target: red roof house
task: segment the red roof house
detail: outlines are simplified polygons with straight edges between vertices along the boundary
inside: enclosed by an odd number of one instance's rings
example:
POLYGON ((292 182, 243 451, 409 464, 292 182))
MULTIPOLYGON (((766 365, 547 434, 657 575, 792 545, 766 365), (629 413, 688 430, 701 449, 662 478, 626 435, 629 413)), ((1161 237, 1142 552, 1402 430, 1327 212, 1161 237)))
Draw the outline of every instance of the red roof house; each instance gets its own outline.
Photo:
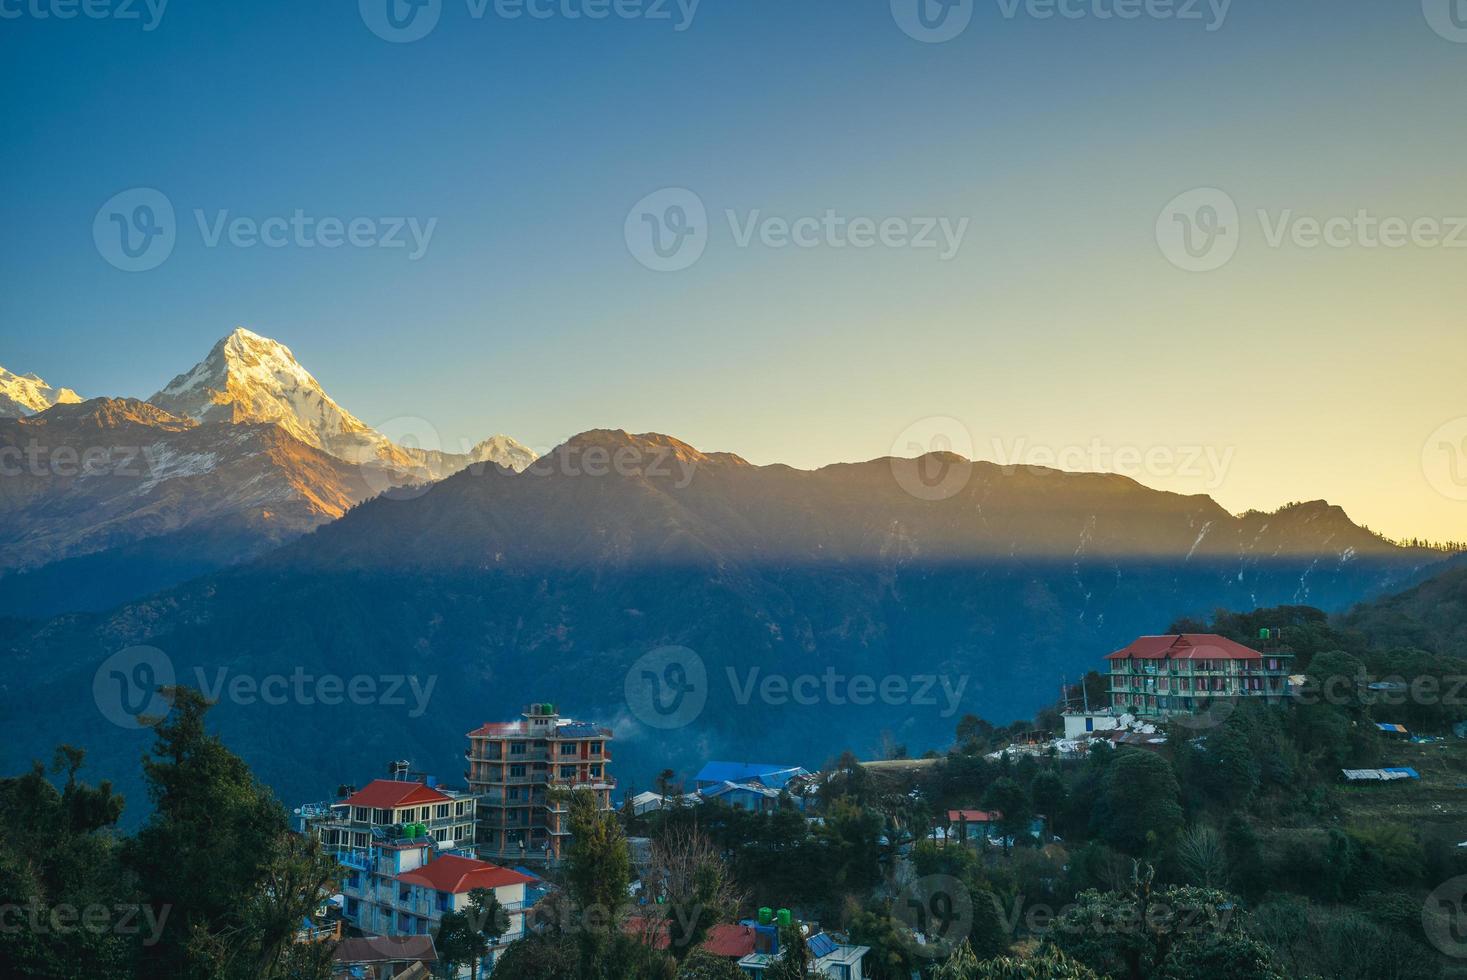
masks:
POLYGON ((476 888, 492 889, 517 884, 531 884, 535 879, 515 871, 486 862, 445 853, 420 868, 397 875, 399 881, 453 894, 466 893, 476 888))
POLYGON ((1127 646, 1108 655, 1107 660, 1141 659, 1220 660, 1246 660, 1255 661, 1262 658, 1262 654, 1240 643, 1216 634, 1174 634, 1170 635, 1140 637, 1127 646))
POLYGON ((452 798, 422 783, 397 780, 376 779, 344 801, 346 805, 385 809, 392 809, 396 807, 451 802, 452 798))

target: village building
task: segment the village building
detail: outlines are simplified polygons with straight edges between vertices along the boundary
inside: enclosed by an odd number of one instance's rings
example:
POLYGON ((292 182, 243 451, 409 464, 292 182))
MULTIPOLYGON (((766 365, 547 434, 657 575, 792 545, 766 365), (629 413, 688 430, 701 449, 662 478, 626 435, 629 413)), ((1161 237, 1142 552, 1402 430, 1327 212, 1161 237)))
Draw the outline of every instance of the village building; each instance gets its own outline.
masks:
POLYGON ((465 753, 470 768, 465 773, 471 792, 478 798, 478 855, 493 860, 557 865, 563 861, 570 835, 569 802, 564 791, 585 790, 593 794, 600 809, 609 810, 616 781, 610 774, 612 730, 559 716, 553 703, 528 704, 519 720, 485 724, 467 734, 469 746, 465 753))
POLYGON ((1127 646, 1108 655, 1110 687, 1113 708, 1145 718, 1165 718, 1173 715, 1203 712, 1220 701, 1242 698, 1255 698, 1278 705, 1289 695, 1289 674, 1293 654, 1281 651, 1264 653, 1217 634, 1176 634, 1140 637, 1127 646))

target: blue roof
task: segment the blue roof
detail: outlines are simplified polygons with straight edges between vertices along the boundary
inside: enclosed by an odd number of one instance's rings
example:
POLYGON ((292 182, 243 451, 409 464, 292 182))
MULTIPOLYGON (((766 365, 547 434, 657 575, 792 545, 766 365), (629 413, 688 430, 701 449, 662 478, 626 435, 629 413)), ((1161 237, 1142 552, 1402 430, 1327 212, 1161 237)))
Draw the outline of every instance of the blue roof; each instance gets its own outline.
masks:
POLYGON ((697 783, 711 782, 739 782, 758 781, 772 788, 782 788, 791 777, 805 772, 801 766, 790 764, 739 763, 732 762, 713 761, 706 764, 694 779, 697 783))
POLYGON ((826 956, 838 950, 838 945, 828 934, 821 932, 809 938, 806 944, 811 956, 818 959, 826 956))
POLYGON ((1416 780, 1420 778, 1418 773, 1414 768, 1408 767, 1383 767, 1383 772, 1400 773, 1404 774, 1416 780))

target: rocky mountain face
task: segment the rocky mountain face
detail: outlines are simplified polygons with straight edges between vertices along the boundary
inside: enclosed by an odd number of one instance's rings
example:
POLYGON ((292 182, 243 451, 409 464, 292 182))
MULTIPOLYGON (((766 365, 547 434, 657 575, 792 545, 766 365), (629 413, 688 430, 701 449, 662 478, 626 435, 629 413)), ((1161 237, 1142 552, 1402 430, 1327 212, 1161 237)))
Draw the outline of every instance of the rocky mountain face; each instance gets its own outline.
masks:
POLYGON ((534 454, 514 440, 502 435, 479 444, 471 455, 398 445, 337 404, 284 345, 241 328, 216 343, 205 359, 149 398, 150 402, 174 414, 201 422, 268 423, 279 425, 299 441, 353 464, 382 467, 412 474, 418 479, 439 480, 475 462, 489 461, 521 470, 534 454))
POLYGON ((384 489, 383 476, 400 485, 413 479, 404 473, 369 472, 300 442, 279 426, 265 423, 201 424, 132 399, 95 399, 73 404, 60 404, 28 418, 0 420, 0 569, 6 570, 0 614, 34 615, 56 604, 47 595, 132 596, 140 582, 172 584, 180 580, 163 571, 173 566, 194 574, 248 559, 338 517, 355 504, 384 489), (102 588, 93 572, 111 569, 119 590, 102 588))
POLYGON ((56 404, 67 404, 79 402, 82 398, 74 391, 67 388, 53 388, 35 374, 17 375, 0 366, 0 418, 24 417, 44 410, 56 404))
POLYGON ((52 389, 33 375, 17 376, 0 368, 0 539, 0 614, 40 619, 63 611, 98 610, 259 555, 340 516, 353 505, 381 493, 428 483, 469 467, 501 466, 522 471, 536 455, 510 437, 497 435, 460 454, 398 445, 339 406, 283 345, 240 328, 216 343, 204 360, 146 401, 100 398, 84 403, 70 389, 52 389))
POLYGON ((208 687, 235 677, 371 678, 378 697, 327 703, 306 691, 275 704, 223 695, 215 717, 222 731, 286 800, 305 800, 390 758, 407 757, 451 780, 460 768, 464 732, 486 720, 514 717, 525 700, 555 700, 566 712, 615 726, 618 777, 644 787, 665 764, 686 772, 708 757, 773 758, 817 766, 846 748, 871 752, 884 729, 915 753, 947 744, 960 714, 973 711, 1000 723, 1029 715, 1111 650, 1182 617, 1290 603, 1336 609, 1425 578, 1441 556, 1393 546, 1323 503, 1235 517, 1206 497, 1156 492, 1123 477, 975 464, 947 455, 796 470, 699 450, 671 437, 599 430, 576 437, 518 473, 491 466, 470 467, 414 496, 375 498, 309 535, 258 559, 111 612, 38 624, 0 623, 0 652, 14 664, 0 706, 26 736, 0 750, 0 765, 15 768, 63 737, 96 750, 102 771, 125 773, 148 733, 121 732, 98 713, 80 712, 59 732, 54 706, 89 702, 98 665, 138 643, 158 648, 178 681, 208 687), (657 728, 628 693, 671 677, 676 726, 657 728), (640 658, 668 646, 684 648, 676 676, 640 658), (927 492, 936 476, 947 488, 940 498, 927 492))

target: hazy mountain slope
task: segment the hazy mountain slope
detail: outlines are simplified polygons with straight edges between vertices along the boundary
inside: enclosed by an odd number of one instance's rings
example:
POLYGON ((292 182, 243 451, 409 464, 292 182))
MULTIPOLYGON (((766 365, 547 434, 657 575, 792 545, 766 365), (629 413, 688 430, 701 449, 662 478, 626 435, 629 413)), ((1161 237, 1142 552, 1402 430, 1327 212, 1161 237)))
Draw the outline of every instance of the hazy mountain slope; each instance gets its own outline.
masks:
MULTIPOLYGON (((0 463, 6 470, 0 485, 0 570, 28 570, 25 580, 6 578, 0 614, 47 615, 79 587, 95 601, 112 596, 133 597, 145 583, 158 587, 176 584, 187 576, 250 558, 343 514, 350 506, 384 489, 376 476, 296 441, 282 428, 269 424, 199 424, 134 399, 94 399, 83 403, 59 405, 27 418, 0 420, 0 463), (99 589, 85 582, 105 568, 119 587, 99 589), (136 578, 123 560, 129 556, 141 563, 136 578), (110 552, 108 558, 81 563, 76 559, 110 552), (142 550, 135 546, 152 539, 167 539, 142 550)), ((87 602, 63 608, 97 608, 87 602)))
POLYGON ((22 417, 42 411, 56 404, 67 404, 82 400, 76 392, 66 388, 54 389, 35 374, 17 375, 0 366, 0 418, 22 417))
POLYGON ((550 700, 618 727, 617 772, 644 786, 664 763, 687 769, 709 755, 787 758, 815 766, 847 746, 868 751, 883 727, 917 751, 946 742, 958 715, 969 710, 1006 722, 1052 700, 1062 677, 1074 677, 1131 637, 1213 609, 1304 602, 1333 609, 1415 580, 1438 556, 1395 548, 1328 508, 1309 504, 1263 519, 1230 516, 1208 498, 1159 493, 1118 477, 974 465, 961 492, 936 502, 905 492, 908 461, 879 460, 803 472, 700 451, 667 437, 600 431, 581 435, 520 474, 476 466, 410 499, 379 498, 264 558, 106 614, 0 626, 0 650, 14 665, 0 704, 25 735, 0 751, 0 765, 11 769, 65 737, 119 760, 108 772, 130 771, 147 733, 124 733, 92 711, 76 712, 62 724, 53 707, 92 703, 94 674, 107 656, 136 643, 165 650, 180 681, 212 685, 238 677, 411 677, 434 691, 425 711, 406 703, 243 702, 221 687, 220 728, 288 799, 307 799, 402 755, 456 779, 466 730, 489 718, 510 717, 528 700, 550 700), (667 734, 646 728, 626 709, 623 686, 637 657, 667 643, 690 647, 706 669, 706 707, 684 728, 667 734), (756 685, 771 672, 784 676, 903 678, 939 677, 961 698, 920 705, 901 700, 857 707, 821 692, 812 705, 766 700, 756 685))

